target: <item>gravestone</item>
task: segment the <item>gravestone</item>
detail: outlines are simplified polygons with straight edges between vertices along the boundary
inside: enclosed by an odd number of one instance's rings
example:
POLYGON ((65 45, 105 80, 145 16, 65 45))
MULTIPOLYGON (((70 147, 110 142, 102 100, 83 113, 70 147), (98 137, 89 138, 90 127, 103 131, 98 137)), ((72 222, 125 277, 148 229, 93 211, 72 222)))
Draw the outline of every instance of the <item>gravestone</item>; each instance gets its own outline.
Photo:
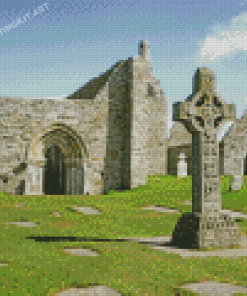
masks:
POLYGON ((244 162, 243 158, 238 158, 234 160, 237 165, 237 170, 235 175, 233 175, 231 182, 231 190, 241 190, 241 186, 242 188, 244 178, 243 177, 244 169, 243 164, 244 166, 244 162))
POLYGON ((178 155, 177 170, 177 177, 180 178, 187 177, 187 164, 185 159, 186 159, 185 153, 180 153, 179 157, 178 155))
POLYGON ((235 175, 232 177, 231 184, 231 190, 241 190, 241 189, 243 182, 243 175, 235 175))
POLYGON ((228 247, 231 245, 239 245, 241 241, 241 233, 233 218, 221 211, 221 187, 219 179, 219 144, 217 140, 217 133, 221 124, 223 119, 230 120, 235 116, 234 105, 227 104, 216 95, 215 86, 215 78, 213 72, 207 68, 198 68, 195 76, 193 94, 184 102, 179 102, 173 105, 173 120, 182 122, 190 133, 192 133, 192 212, 183 214, 176 226, 172 236, 171 245, 183 248, 196 249, 201 249, 207 247, 228 247))

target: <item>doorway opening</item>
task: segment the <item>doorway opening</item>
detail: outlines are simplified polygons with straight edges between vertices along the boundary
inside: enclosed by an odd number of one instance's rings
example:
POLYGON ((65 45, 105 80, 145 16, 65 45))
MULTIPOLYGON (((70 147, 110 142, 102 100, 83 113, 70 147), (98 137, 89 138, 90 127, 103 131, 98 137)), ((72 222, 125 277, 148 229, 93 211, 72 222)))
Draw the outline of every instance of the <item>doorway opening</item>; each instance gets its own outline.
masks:
POLYGON ((45 190, 45 195, 65 195, 66 190, 65 185, 65 165, 64 160, 65 158, 62 152, 61 148, 56 145, 53 146, 47 149, 45 155, 46 160, 45 171, 45 182, 44 186, 45 190))

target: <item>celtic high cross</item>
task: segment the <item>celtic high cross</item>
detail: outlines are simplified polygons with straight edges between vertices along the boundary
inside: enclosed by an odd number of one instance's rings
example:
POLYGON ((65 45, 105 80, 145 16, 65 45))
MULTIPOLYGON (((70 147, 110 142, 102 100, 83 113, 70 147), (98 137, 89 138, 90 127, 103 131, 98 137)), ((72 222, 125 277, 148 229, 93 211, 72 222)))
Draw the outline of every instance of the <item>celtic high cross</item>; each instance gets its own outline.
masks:
POLYGON ((213 72, 207 68, 198 68, 194 81, 194 90, 192 95, 184 102, 179 102, 173 105, 173 120, 182 122, 190 133, 192 133, 192 213, 184 213, 177 225, 173 234, 172 243, 181 247, 194 248, 202 248, 208 246, 228 246, 231 244, 238 244, 240 239, 240 234, 239 229, 233 219, 228 215, 223 215, 221 211, 221 185, 219 181, 219 144, 217 140, 217 133, 223 120, 231 120, 235 118, 235 114, 234 105, 227 104, 216 94, 215 87, 215 78, 213 72))
POLYGON ((222 102, 219 97, 215 94, 215 79, 213 73, 207 68, 199 68, 195 77, 194 91, 199 90, 195 94, 191 96, 184 102, 178 102, 174 107, 173 120, 179 121, 183 122, 188 131, 192 133, 192 212, 201 212, 207 209, 211 211, 214 209, 221 210, 221 192, 219 180, 219 144, 217 140, 217 133, 221 124, 224 119, 231 120, 235 115, 233 105, 229 105, 222 102))

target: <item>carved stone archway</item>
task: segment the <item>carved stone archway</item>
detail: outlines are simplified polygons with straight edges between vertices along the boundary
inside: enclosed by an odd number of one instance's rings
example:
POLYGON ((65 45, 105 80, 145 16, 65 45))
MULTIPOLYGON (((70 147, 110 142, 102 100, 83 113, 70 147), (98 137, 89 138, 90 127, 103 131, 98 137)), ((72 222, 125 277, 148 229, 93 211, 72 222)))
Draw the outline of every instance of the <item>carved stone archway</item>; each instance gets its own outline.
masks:
POLYGON ((63 124, 55 124, 49 129, 42 132, 34 138, 29 148, 28 159, 28 168, 26 178, 25 195, 84 195, 84 146, 78 135, 67 126, 63 124))

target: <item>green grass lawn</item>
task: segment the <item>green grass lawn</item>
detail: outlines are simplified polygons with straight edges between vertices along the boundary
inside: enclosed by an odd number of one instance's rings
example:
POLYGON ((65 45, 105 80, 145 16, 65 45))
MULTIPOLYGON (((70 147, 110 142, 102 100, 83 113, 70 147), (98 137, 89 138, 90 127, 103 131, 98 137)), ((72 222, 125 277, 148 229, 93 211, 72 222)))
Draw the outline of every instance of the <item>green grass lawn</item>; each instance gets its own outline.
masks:
MULTIPOLYGON (((110 239, 116 239, 120 237, 153 236, 167 236, 172 234, 178 219, 183 213, 160 213, 140 209, 148 205, 158 205, 168 207, 174 207, 184 212, 192 211, 192 206, 180 204, 184 200, 192 200, 192 180, 191 176, 181 179, 174 176, 150 176, 148 184, 131 191, 116 192, 111 191, 109 195, 89 196, 8 196, 1 193, 0 204, 0 224, 2 236, 0 247, 0 263, 8 262, 8 266, 0 266, 0 295, 52 295, 68 288, 98 285, 106 285, 117 291, 131 295, 180 295, 196 295, 191 293, 184 293, 178 287, 184 283, 204 281, 219 281, 247 286, 247 257, 231 258, 182 258, 176 254, 167 254, 163 251, 153 250, 149 246, 127 241, 79 242, 60 241, 54 242, 37 242, 33 239, 25 239, 31 236, 61 236, 110 239), (62 251, 66 247, 84 247, 96 250, 101 254, 95 257, 81 256, 72 256, 62 251), (74 205, 79 207, 88 206, 95 207, 101 211, 101 215, 87 215, 71 210, 74 205), (4 222, 13 222, 22 221, 37 222, 39 226, 32 228, 4 224, 4 222), (53 217, 52 212, 61 212, 63 217, 53 217), (16 208, 15 205, 20 202, 24 204, 24 208, 16 208)), ((241 191, 233 192, 228 191, 232 176, 221 177, 222 193, 222 208, 247 213, 247 178, 241 191)), ((237 222, 247 237, 247 221, 237 222)))

